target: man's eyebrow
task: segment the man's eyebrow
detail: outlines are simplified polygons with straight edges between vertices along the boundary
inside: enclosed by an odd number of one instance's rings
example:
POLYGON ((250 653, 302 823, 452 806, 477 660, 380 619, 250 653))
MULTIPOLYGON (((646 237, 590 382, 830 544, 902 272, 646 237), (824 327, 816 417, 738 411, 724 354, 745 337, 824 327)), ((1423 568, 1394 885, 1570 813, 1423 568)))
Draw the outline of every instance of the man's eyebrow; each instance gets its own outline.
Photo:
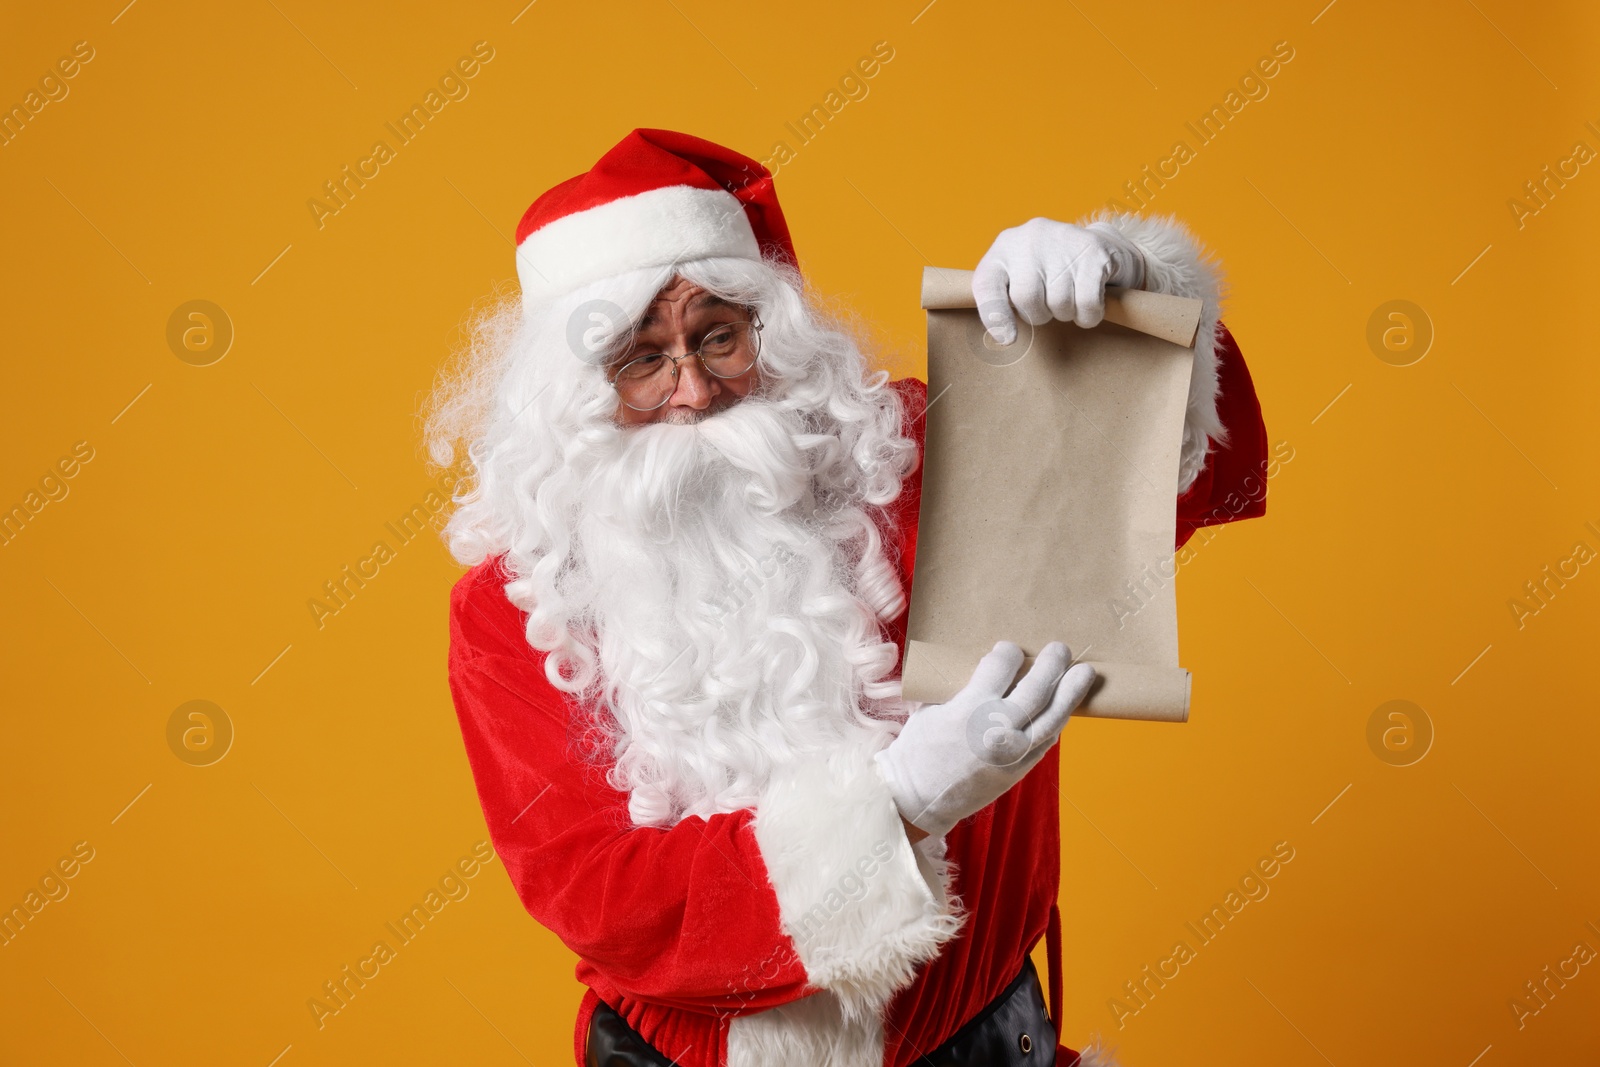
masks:
POLYGON ((718 306, 731 308, 736 305, 713 293, 705 292, 690 300, 690 307, 709 307, 718 306))
MULTIPOLYGON (((714 293, 704 292, 692 298, 686 306, 686 310, 696 310, 711 307, 718 307, 733 308, 737 306, 714 293)), ((639 321, 639 327, 645 327, 655 324, 659 319, 648 310, 639 321)))

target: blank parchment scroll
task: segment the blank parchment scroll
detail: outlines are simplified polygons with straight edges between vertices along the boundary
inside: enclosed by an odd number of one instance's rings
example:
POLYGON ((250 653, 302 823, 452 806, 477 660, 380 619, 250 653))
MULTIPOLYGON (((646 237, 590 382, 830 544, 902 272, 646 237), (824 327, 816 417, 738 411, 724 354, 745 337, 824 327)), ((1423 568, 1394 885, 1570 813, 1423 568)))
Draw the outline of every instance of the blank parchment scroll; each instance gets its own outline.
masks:
POLYGON ((1015 641, 1031 660, 1050 640, 1064 640, 1077 660, 1093 663, 1100 678, 1074 715, 1183 722, 1189 709, 1190 674, 1178 665, 1174 546, 1179 453, 1201 301, 1110 286, 1106 291, 1106 322, 1090 331, 1060 320, 1035 328, 1019 320, 1017 342, 1001 348, 988 341, 971 296, 972 272, 930 267, 923 274, 922 305, 927 311, 929 395, 919 533, 902 689, 907 700, 942 703, 965 685, 980 658, 999 640, 1015 641))

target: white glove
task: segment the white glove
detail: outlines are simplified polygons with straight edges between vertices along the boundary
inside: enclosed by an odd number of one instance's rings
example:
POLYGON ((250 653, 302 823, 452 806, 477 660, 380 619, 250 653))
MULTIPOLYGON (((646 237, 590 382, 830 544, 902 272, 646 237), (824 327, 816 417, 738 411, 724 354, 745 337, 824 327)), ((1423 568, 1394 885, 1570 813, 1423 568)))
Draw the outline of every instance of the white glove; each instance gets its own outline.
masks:
POLYGON ((904 820, 938 838, 962 819, 988 806, 1023 778, 1054 744, 1074 708, 1080 703, 1097 676, 1092 666, 1080 663, 1067 670, 1071 652, 1059 641, 1044 647, 1029 672, 1005 695, 1025 656, 1018 645, 1002 640, 980 662, 966 686, 945 704, 925 706, 911 715, 896 738, 874 757, 904 820))
POLYGON ((1074 321, 1085 330, 1099 325, 1104 317, 1104 291, 1106 284, 1141 289, 1145 279, 1145 261, 1139 249, 1106 221, 1081 227, 1040 217, 1001 232, 976 268, 972 287, 981 319, 997 345, 1013 344, 1017 328, 1012 313, 1012 304, 1027 323, 1037 326, 1055 319, 1074 321))

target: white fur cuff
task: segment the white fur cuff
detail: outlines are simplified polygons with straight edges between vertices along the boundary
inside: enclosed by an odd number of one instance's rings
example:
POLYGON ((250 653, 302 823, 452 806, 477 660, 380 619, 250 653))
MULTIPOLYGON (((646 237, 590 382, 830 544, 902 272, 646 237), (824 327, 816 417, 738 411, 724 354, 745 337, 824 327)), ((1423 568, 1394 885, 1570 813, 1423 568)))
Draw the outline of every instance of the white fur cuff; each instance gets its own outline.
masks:
POLYGON ((1222 301, 1227 291, 1223 271, 1184 223, 1172 216, 1145 217, 1102 208, 1078 223, 1081 227, 1110 226, 1141 250, 1146 264, 1144 290, 1202 299, 1203 307, 1194 349, 1194 362, 1180 457, 1178 495, 1186 491, 1200 474, 1212 443, 1226 443, 1226 432, 1216 411, 1219 388, 1216 348, 1222 301))
POLYGON ((936 957, 942 945, 956 935, 964 921, 950 892, 952 873, 944 861, 942 839, 909 844, 897 808, 869 752, 858 746, 847 746, 825 760, 820 757, 775 775, 756 809, 752 825, 779 903, 780 917, 812 984, 834 995, 844 1022, 873 1022, 894 993, 911 982, 919 964, 936 957))

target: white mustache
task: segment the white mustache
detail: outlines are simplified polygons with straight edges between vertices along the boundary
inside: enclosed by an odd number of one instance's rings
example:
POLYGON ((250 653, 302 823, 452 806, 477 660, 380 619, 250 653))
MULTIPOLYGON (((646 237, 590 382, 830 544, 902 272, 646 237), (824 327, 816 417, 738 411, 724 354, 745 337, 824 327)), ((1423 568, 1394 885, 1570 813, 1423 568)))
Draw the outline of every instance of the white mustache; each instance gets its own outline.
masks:
MULTIPOLYGON (((768 402, 748 398, 715 415, 691 424, 658 423, 617 429, 617 449, 599 464, 591 479, 591 505, 594 514, 619 519, 626 513, 649 515, 653 527, 699 504, 707 508, 738 505, 771 516, 809 501, 814 470, 834 456, 840 443, 834 436, 802 433, 798 418, 768 402), (720 484, 725 492, 738 492, 738 500, 705 499, 720 484), (741 472, 746 478, 728 478, 731 472, 741 472), (624 510, 622 501, 635 502, 624 510)), ((668 529, 657 529, 658 535, 668 535, 668 529)))

